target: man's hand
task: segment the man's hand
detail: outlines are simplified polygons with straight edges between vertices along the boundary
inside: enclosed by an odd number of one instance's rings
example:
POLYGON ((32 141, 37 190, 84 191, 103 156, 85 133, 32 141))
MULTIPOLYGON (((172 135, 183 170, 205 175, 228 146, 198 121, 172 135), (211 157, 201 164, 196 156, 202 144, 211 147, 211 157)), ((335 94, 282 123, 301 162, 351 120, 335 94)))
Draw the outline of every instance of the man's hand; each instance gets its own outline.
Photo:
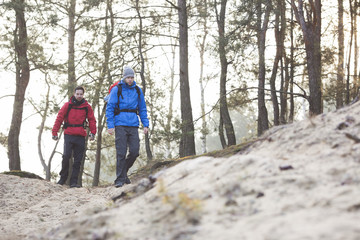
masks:
POLYGON ((95 135, 92 133, 90 133, 89 136, 90 141, 94 141, 95 139, 95 135))
POLYGON ((111 135, 115 134, 114 133, 114 128, 110 128, 112 129, 108 129, 108 133, 111 135))
POLYGON ((147 133, 148 135, 149 129, 148 127, 144 127, 144 132, 145 136, 147 133))
POLYGON ((57 135, 53 135, 52 138, 53 140, 57 141, 58 140, 58 136, 57 135))

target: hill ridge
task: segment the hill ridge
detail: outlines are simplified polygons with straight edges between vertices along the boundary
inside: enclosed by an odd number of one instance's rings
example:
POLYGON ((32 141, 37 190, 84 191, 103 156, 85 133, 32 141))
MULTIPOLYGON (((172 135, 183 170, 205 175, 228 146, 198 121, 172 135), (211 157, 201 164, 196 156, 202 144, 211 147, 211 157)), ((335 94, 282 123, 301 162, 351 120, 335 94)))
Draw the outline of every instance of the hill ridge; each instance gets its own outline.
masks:
MULTIPOLYGON (((0 237, 10 233, 19 239, 196 239, 270 239, 283 240, 322 239, 327 240, 360 239, 360 199, 360 145, 355 139, 360 136, 360 103, 348 107, 299 122, 270 129, 261 138, 239 154, 226 158, 216 158, 205 156, 181 162, 174 166, 160 171, 155 177, 156 181, 152 183, 146 178, 120 189, 112 188, 68 189, 48 183, 31 183, 39 190, 50 191, 48 198, 44 193, 43 200, 11 216, 9 221, 1 220, 0 237), (125 196, 112 201, 113 196, 125 196), (35 224, 31 224, 29 219, 33 219, 35 224), (43 220, 36 220, 40 215, 43 220)), ((18 180, 19 194, 23 193, 21 184, 31 189, 31 184, 27 184, 22 180, 18 180)), ((7 186, 9 180, 0 175, 0 187, 7 186)), ((14 198, 9 198, 16 203, 20 203, 15 193, 14 198)), ((7 201, 2 194, 1 202, 7 201)))

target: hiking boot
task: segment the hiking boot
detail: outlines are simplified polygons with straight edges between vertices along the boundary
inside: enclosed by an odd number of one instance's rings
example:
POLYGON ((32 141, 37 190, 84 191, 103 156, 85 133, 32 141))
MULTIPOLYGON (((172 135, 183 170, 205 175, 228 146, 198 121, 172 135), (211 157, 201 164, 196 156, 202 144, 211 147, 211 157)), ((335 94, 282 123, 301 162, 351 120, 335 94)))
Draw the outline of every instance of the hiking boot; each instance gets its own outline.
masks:
POLYGON ((131 184, 131 182, 129 178, 127 177, 126 176, 125 183, 127 184, 131 184))
POLYGON ((119 183, 115 183, 115 187, 117 188, 121 187, 126 183, 122 182, 117 182, 119 183))
POLYGON ((57 183, 57 184, 62 185, 64 185, 66 181, 66 179, 64 179, 60 178, 60 179, 57 183))
POLYGON ((82 187, 78 184, 72 184, 71 183, 70 188, 80 188, 82 187))

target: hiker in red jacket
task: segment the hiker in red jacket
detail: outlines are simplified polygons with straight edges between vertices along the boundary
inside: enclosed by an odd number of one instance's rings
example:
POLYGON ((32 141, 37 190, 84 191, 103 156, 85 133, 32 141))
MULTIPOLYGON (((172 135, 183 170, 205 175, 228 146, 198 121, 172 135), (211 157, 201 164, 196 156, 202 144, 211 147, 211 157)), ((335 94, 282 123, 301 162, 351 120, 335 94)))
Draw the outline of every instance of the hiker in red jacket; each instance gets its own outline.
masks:
POLYGON ((86 100, 84 98, 85 89, 80 86, 75 88, 74 96, 61 108, 58 114, 52 130, 52 136, 53 140, 58 140, 57 134, 63 121, 64 123, 63 127, 64 129, 64 150, 62 164, 62 168, 60 172, 60 179, 57 184, 64 185, 68 177, 69 167, 69 162, 73 150, 74 161, 70 181, 70 187, 81 187, 77 183, 78 175, 80 171, 80 167, 85 148, 86 124, 86 118, 89 122, 90 133, 89 136, 91 141, 95 140, 96 128, 96 121, 93 110, 86 100))

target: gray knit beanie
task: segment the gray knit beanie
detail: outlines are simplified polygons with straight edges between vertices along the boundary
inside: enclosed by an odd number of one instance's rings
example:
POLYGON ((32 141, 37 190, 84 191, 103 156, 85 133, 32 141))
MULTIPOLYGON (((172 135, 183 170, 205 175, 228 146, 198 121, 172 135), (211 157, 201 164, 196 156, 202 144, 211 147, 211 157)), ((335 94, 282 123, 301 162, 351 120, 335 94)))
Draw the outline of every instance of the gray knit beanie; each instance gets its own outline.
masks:
POLYGON ((125 66, 124 69, 123 73, 123 77, 124 79, 128 77, 134 77, 135 74, 133 69, 131 67, 127 66, 125 66))

